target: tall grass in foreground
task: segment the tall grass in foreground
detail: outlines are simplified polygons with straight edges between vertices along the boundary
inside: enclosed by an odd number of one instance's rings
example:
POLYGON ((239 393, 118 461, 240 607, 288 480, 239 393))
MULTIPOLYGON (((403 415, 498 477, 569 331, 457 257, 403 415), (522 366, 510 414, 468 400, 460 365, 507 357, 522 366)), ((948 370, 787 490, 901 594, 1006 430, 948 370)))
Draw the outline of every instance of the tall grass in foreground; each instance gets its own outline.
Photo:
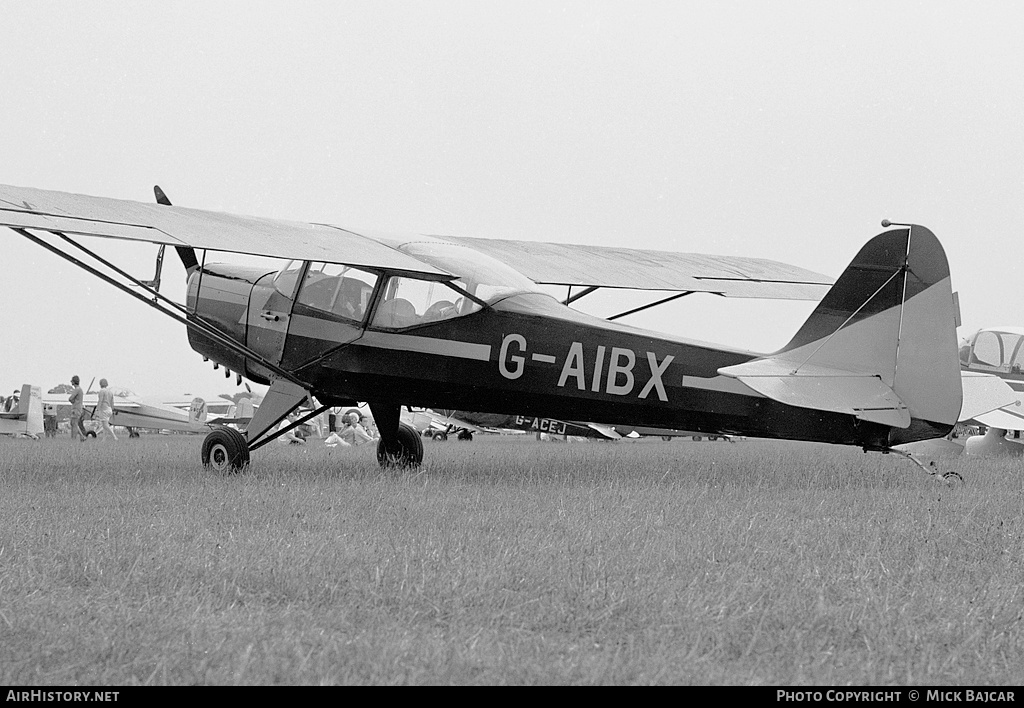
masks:
POLYGON ((221 478, 198 466, 198 437, 152 436, 112 444, 0 441, 0 684, 1019 684, 1024 678, 1021 462, 962 460, 946 463, 967 481, 954 489, 927 477, 906 461, 851 449, 750 440, 734 444, 703 442, 540 443, 528 438, 480 438, 472 443, 427 443, 426 464, 418 473, 380 472, 371 449, 272 446, 256 452, 249 472, 221 478))

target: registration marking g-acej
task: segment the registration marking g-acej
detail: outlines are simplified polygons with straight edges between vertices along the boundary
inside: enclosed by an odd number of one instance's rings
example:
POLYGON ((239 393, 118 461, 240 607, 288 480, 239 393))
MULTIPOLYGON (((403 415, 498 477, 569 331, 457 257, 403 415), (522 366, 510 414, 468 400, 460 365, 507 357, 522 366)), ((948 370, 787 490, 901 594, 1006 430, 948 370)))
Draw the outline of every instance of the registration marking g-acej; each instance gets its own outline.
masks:
POLYGON ((374 332, 368 331, 359 339, 352 344, 402 351, 408 351, 482 361, 490 361, 491 345, 409 335, 384 332, 374 332))

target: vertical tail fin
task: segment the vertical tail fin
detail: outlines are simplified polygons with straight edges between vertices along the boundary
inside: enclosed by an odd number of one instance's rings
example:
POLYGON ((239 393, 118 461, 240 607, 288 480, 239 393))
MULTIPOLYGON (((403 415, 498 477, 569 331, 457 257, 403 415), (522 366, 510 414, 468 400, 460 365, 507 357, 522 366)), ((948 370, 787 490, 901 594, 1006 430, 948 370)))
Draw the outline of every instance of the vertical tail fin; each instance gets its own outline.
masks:
POLYGON ((892 426, 890 445, 945 435, 957 421, 962 396, 955 326, 956 317, 947 261, 940 242, 928 229, 916 225, 885 231, 867 242, 787 346, 771 356, 722 370, 763 394, 791 405, 850 413, 859 418, 892 426))
POLYGON ((195 397, 191 402, 188 414, 188 419, 190 423, 203 424, 206 422, 208 414, 207 405, 205 401, 202 397, 195 397))
POLYGON ((18 416, 24 416, 24 427, 20 432, 32 436, 39 436, 44 434, 43 415, 43 406, 40 386, 25 384, 22 387, 17 410, 18 416))

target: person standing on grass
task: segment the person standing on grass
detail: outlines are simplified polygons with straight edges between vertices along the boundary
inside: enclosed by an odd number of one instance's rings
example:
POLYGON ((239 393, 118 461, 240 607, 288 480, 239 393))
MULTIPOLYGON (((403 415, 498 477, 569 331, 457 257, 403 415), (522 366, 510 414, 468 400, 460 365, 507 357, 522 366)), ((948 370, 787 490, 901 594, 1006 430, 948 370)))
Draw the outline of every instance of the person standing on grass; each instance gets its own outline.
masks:
POLYGON ((68 399, 71 405, 70 421, 71 423, 71 434, 73 438, 80 438, 81 442, 85 442, 87 438, 83 420, 84 416, 84 394, 80 386, 80 378, 75 374, 71 379, 73 390, 68 399))
POLYGON ((109 422, 113 412, 113 394, 111 390, 107 388, 109 382, 104 378, 100 378, 100 390, 97 395, 97 404, 94 410, 93 417, 101 423, 100 435, 106 439, 107 435, 116 442, 117 438, 109 422))

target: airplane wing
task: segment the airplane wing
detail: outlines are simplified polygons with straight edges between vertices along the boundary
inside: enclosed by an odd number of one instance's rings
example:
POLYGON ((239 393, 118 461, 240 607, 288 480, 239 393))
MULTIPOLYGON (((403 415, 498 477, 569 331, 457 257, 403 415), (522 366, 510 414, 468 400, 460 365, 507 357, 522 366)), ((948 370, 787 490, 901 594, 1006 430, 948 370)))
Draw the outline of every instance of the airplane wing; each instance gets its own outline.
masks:
POLYGON ((652 290, 707 292, 732 297, 779 299, 820 300, 834 281, 827 276, 779 262, 760 258, 734 257, 635 249, 460 237, 439 237, 474 248, 511 266, 538 284, 652 290))
MULTIPOLYGON (((53 406, 71 406, 66 393, 44 393, 42 396, 42 401, 44 405, 53 406)), ((140 403, 122 397, 114 396, 114 408, 132 409, 140 407, 140 403)), ((83 408, 87 410, 91 410, 97 406, 98 400, 95 393, 88 393, 83 396, 83 408)))
POLYGON ((218 251, 243 253, 280 258, 332 262, 387 268, 442 280, 452 279, 448 273, 370 238, 333 226, 265 219, 178 207, 28 188, 0 185, 0 225, 91 236, 107 237, 218 251))
MULTIPOLYGON (((197 249, 250 254, 279 258, 330 262, 408 272, 424 279, 449 280, 461 274, 449 273, 392 247, 410 239, 384 238, 370 232, 359 232, 337 226, 276 220, 179 207, 12 186, 0 185, 0 226, 148 242, 197 249)), ((767 259, 689 254, 635 249, 475 238, 437 237, 472 248, 510 265, 538 284, 712 293, 733 297, 820 300, 833 281, 827 276, 767 259)))

